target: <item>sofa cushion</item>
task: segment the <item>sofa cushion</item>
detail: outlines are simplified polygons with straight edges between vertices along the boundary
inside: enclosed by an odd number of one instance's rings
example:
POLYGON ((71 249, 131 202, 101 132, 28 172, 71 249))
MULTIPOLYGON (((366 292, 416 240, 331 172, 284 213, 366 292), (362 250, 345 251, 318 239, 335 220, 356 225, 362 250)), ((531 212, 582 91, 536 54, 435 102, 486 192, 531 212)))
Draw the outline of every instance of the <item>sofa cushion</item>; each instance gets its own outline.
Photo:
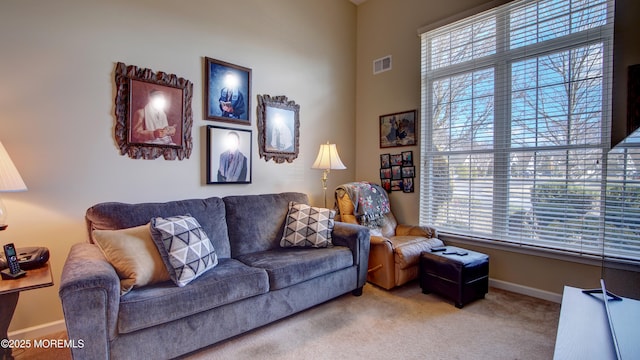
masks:
POLYGON ((179 319, 243 299, 268 292, 269 288, 268 276, 265 270, 250 267, 236 260, 230 259, 220 259, 218 264, 214 271, 209 271, 198 278, 185 287, 177 287, 169 281, 138 289, 121 297, 118 318, 118 333, 128 333, 179 319))
POLYGON ((353 256, 349 248, 341 246, 333 246, 335 247, 317 249, 305 248, 282 248, 243 255, 237 259, 250 266, 267 270, 269 278, 270 290, 277 290, 321 276, 353 265, 353 256))
POLYGON ((254 195, 230 196, 223 198, 226 211, 226 215, 231 252, 233 258, 246 254, 279 248, 284 228, 284 224, 288 211, 288 205, 291 200, 300 203, 308 203, 308 198, 306 194, 289 192, 290 193, 254 195))
POLYGON ((331 239, 331 235, 334 225, 335 210, 313 207, 309 205, 290 202, 283 236, 280 243, 280 247, 308 247, 323 248, 332 245, 331 239))
POLYGON ((121 294, 125 294, 134 288, 169 280, 169 274, 151 236, 150 225, 146 224, 136 227, 117 230, 94 230, 93 236, 96 243, 103 253, 105 257, 114 268, 120 279, 121 288, 121 294))
POLYGON ((179 214, 190 214, 197 219, 210 239, 216 251, 218 258, 230 257, 230 249, 225 212, 225 206, 221 198, 212 197, 205 199, 194 199, 156 203, 145 203, 131 204, 115 202, 108 202, 96 204, 87 210, 86 219, 91 242, 93 242, 92 231, 96 229, 107 230, 112 230, 135 227, 149 223, 153 217, 167 217, 179 214))
POLYGON ((165 218, 158 217, 151 219, 151 234, 172 280, 180 287, 184 286, 216 266, 218 261, 215 251, 208 237, 196 219, 187 214, 165 218))

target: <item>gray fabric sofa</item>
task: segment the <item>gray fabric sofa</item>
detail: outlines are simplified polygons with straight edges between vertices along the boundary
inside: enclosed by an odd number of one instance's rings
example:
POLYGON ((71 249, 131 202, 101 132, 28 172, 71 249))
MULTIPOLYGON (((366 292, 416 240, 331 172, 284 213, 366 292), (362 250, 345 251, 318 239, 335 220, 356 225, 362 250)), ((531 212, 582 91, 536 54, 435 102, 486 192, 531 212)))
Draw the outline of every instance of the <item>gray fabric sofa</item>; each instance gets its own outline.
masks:
POLYGON ((69 339, 82 341, 83 346, 72 349, 73 359, 154 359, 171 358, 188 353, 277 320, 349 292, 360 296, 366 280, 370 235, 367 227, 336 222, 332 235, 333 248, 283 248, 279 246, 290 201, 308 203, 307 195, 299 193, 274 194, 218 197, 158 203, 127 204, 123 203, 100 203, 87 210, 86 218, 90 235, 93 229, 122 229, 146 224, 152 217, 188 214, 197 219, 215 247, 219 262, 217 266, 182 288, 170 281, 134 289, 121 297, 119 277, 93 240, 73 245, 63 268, 59 290, 69 339))

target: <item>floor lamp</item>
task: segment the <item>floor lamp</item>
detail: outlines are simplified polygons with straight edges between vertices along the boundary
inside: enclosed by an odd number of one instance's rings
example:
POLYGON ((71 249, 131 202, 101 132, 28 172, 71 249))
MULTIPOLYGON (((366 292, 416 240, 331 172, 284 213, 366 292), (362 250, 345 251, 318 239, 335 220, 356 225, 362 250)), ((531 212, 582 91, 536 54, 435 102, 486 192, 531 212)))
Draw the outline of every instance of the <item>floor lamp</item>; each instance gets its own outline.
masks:
MULTIPOLYGON (((0 141, 0 192, 11 192, 26 191, 27 188, 20 175, 17 169, 13 163, 9 155, 0 141)), ((7 211, 0 197, 0 230, 3 230, 7 228, 7 211)))
POLYGON ((314 169, 323 169, 323 175, 321 179, 323 189, 324 207, 327 207, 326 199, 327 181, 330 170, 337 170, 346 169, 346 166, 342 162, 339 156, 337 151, 336 144, 331 144, 328 142, 325 144, 321 144, 317 157, 312 167, 314 169))

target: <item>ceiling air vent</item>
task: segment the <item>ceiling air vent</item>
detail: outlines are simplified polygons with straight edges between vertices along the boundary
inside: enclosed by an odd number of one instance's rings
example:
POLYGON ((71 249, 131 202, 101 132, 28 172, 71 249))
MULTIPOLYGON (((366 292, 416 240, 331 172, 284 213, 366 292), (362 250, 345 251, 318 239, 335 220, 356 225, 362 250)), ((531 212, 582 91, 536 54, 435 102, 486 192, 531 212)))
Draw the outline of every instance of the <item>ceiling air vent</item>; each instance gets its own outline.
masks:
POLYGON ((373 61, 373 74, 375 75, 392 69, 392 57, 393 56, 390 55, 377 59, 373 61))

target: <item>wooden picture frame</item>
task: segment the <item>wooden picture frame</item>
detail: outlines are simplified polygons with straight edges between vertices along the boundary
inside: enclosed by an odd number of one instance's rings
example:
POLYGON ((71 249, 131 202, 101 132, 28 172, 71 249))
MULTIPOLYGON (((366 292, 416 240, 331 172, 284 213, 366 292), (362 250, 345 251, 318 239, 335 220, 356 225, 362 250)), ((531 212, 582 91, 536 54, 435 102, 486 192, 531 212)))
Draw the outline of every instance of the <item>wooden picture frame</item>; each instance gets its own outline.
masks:
POLYGON ((385 178, 381 179, 381 186, 389 193, 392 191, 391 186, 391 179, 389 178, 385 178))
POLYGON ((403 162, 402 161, 402 154, 391 154, 390 157, 390 165, 393 166, 401 166, 403 162))
POLYGON ((161 156, 168 160, 189 158, 192 150, 192 126, 193 122, 191 105, 193 89, 193 85, 190 81, 172 74, 161 72, 156 73, 149 69, 117 62, 115 70, 115 83, 116 87, 115 108, 115 138, 121 154, 136 159, 154 159, 161 156))
POLYGON ((414 178, 412 177, 408 177, 410 178, 403 178, 402 181, 402 191, 405 193, 412 193, 415 191, 414 188, 414 178))
POLYGON ((402 166, 401 168, 401 172, 402 178, 414 178, 415 176, 415 166, 402 166))
POLYGON ((380 165, 381 169, 388 168, 392 167, 391 166, 390 159, 390 154, 386 153, 387 154, 381 154, 380 157, 380 165))
POLYGON ((220 126, 208 125, 206 133, 207 145, 207 160, 206 164, 207 180, 207 184, 250 184, 252 180, 252 130, 230 128, 220 126))
POLYGON ((268 95, 258 95, 257 115, 258 123, 258 140, 260 157, 268 161, 272 159, 277 163, 281 163, 286 162, 290 163, 298 157, 299 149, 299 106, 293 101, 288 100, 286 96, 278 96, 272 97, 268 95))
POLYGON ((406 111, 383 115, 379 117, 380 148, 384 148, 416 145, 416 110, 409 110, 411 111, 406 111))
POLYGON ((403 189, 403 184, 402 180, 391 180, 390 185, 391 187, 391 191, 402 191, 403 189))
POLYGON ((402 167, 400 166, 393 165, 391 168, 392 177, 390 178, 393 180, 401 180, 402 178, 402 167))
POLYGON ((402 159, 402 166, 412 166, 414 165, 413 160, 413 151, 404 151, 401 153, 402 159))
POLYGON ((205 57, 204 108, 205 119, 239 124, 244 125, 251 125, 250 115, 251 103, 251 69, 219 60, 205 57))
POLYGON ((381 168, 380 171, 380 178, 383 179, 391 179, 392 177, 392 171, 391 167, 387 167, 389 168, 381 168))

